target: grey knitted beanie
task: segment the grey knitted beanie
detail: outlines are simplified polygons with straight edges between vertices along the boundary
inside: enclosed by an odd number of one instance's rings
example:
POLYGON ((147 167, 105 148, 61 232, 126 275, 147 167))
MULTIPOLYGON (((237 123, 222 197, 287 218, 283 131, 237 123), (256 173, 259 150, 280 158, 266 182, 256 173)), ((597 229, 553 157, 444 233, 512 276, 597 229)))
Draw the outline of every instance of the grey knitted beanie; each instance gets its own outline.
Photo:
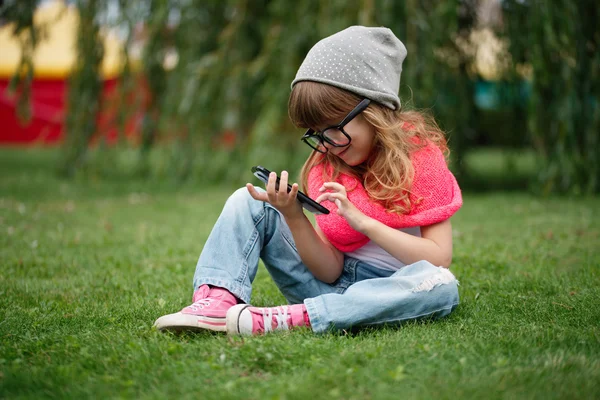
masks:
POLYGON ((406 48, 390 29, 359 26, 352 26, 321 40, 313 46, 300 67, 291 86, 301 81, 312 81, 328 84, 351 92, 382 104, 394 110, 400 108, 400 100, 398 95, 403 61, 407 54, 406 48))

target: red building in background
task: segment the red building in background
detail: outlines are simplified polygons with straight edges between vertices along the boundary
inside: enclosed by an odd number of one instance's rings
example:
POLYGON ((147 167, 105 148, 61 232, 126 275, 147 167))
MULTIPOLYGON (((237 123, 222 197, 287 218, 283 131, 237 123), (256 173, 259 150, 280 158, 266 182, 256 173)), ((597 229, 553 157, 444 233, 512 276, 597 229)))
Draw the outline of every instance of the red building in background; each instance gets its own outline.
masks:
MULTIPOLYGON (((68 77, 75 60, 75 43, 79 16, 75 8, 66 6, 63 2, 57 1, 39 6, 34 15, 34 23, 38 26, 44 27, 46 33, 34 52, 34 78, 31 90, 31 119, 27 122, 20 120, 16 112, 16 97, 8 91, 9 82, 18 65, 21 55, 19 42, 13 35, 13 25, 9 24, 0 27, 0 145, 17 144, 58 144, 64 136, 64 126, 68 88, 68 77)), ((109 139, 116 139, 117 131, 110 105, 111 95, 116 87, 117 77, 120 70, 122 42, 112 35, 106 33, 103 38, 105 54, 101 69, 104 80, 104 94, 107 106, 98 121, 98 134, 107 135, 109 139)))

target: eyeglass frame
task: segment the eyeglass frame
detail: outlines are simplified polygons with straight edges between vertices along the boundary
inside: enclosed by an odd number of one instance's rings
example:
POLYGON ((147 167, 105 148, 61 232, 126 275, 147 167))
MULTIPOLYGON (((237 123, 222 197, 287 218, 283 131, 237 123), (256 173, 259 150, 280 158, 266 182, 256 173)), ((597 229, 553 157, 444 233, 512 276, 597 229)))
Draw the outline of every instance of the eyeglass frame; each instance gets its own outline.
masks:
POLYGON ((339 124, 330 126, 318 132, 310 128, 305 133, 301 138, 301 140, 315 151, 324 154, 328 152, 328 148, 324 146, 325 142, 334 147, 345 147, 350 145, 352 139, 349 135, 343 128, 357 116, 367 108, 372 101, 369 99, 363 99, 339 124), (330 129, 336 129, 343 133, 348 140, 348 143, 341 145, 333 142, 323 135, 322 133, 330 129), (325 151, 322 151, 311 144, 307 139, 317 137, 325 149, 325 151))

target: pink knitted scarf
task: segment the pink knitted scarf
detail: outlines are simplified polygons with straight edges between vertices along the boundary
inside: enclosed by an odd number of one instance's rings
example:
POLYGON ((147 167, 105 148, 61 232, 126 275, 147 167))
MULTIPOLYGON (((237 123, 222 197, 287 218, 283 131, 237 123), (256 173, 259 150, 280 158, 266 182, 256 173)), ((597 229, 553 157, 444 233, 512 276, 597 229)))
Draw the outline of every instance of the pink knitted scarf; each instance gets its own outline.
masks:
MULTIPOLYGON (((431 143, 412 154, 411 159, 414 169, 414 177, 410 192, 411 210, 406 214, 398 214, 389 212, 380 204, 370 200, 361 182, 354 177, 342 173, 337 179, 347 190, 347 195, 350 202, 366 215, 396 229, 428 225, 443 221, 452 216, 462 205, 462 198, 460 189, 455 178, 448 168, 442 152, 438 147, 431 143)), ((336 213, 338 207, 332 202, 325 200, 322 204, 332 212, 327 215, 317 215, 316 220, 318 225, 333 245, 342 252, 349 252, 357 249, 369 242, 368 237, 352 229, 345 219, 336 213)), ((319 189, 323 183, 323 163, 311 168, 308 178, 308 193, 310 197, 315 198, 320 194, 319 189)))

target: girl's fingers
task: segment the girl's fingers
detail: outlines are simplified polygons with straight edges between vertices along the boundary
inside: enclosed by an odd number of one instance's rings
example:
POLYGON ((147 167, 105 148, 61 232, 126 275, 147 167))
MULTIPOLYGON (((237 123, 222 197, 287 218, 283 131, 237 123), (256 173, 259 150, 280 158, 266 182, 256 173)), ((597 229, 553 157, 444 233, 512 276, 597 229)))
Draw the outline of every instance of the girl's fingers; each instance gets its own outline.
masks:
POLYGON ((318 203, 327 200, 334 202, 338 200, 341 202, 346 201, 347 199, 346 195, 341 193, 329 192, 330 193, 325 193, 319 196, 314 200, 318 203))
POLYGON ((346 201, 347 199, 345 195, 346 194, 338 193, 329 193, 329 200, 333 202, 338 200, 342 202, 346 201))
POLYGON ((284 195, 287 195, 288 175, 287 171, 283 171, 281 172, 278 195, 279 194, 284 195))
POLYGON ((252 184, 248 183, 247 182, 246 187, 249 193, 253 199, 261 201, 268 201, 267 195, 265 193, 261 193, 256 190, 252 184))
POLYGON ((284 199, 288 203, 296 201, 297 195, 299 189, 297 183, 291 184, 291 189, 289 193, 287 192, 289 175, 287 171, 282 171, 280 181, 280 186, 281 190, 279 191, 280 199, 284 199))
POLYGON ((291 199, 296 199, 297 194, 299 189, 299 185, 297 183, 293 183, 295 184, 292 184, 292 189, 289 194, 291 199))
POLYGON ((268 199, 272 202, 276 200, 277 191, 276 190, 276 184, 277 176, 275 172, 272 172, 269 174, 269 178, 266 186, 266 190, 268 199))
MULTIPOLYGON (((265 199, 262 201, 267 201, 273 205, 280 205, 289 204, 289 202, 295 200, 298 190, 298 185, 294 184, 291 191, 287 193, 289 175, 287 171, 282 171, 281 175, 279 178, 279 184, 277 184, 277 175, 275 172, 271 172, 266 186, 266 194, 262 194, 265 199)), ((261 196, 261 194, 255 191, 257 195, 261 196)))
POLYGON ((324 200, 326 200, 329 194, 327 193, 323 194, 322 194, 318 196, 315 200, 315 202, 320 203, 324 200))
POLYGON ((335 182, 324 182, 321 188, 320 187, 320 191, 329 190, 344 191, 345 193, 345 187, 339 183, 335 182))
POLYGON ((277 176, 275 172, 271 172, 268 179, 267 183, 266 188, 267 193, 271 194, 275 194, 276 192, 276 184, 277 176))

